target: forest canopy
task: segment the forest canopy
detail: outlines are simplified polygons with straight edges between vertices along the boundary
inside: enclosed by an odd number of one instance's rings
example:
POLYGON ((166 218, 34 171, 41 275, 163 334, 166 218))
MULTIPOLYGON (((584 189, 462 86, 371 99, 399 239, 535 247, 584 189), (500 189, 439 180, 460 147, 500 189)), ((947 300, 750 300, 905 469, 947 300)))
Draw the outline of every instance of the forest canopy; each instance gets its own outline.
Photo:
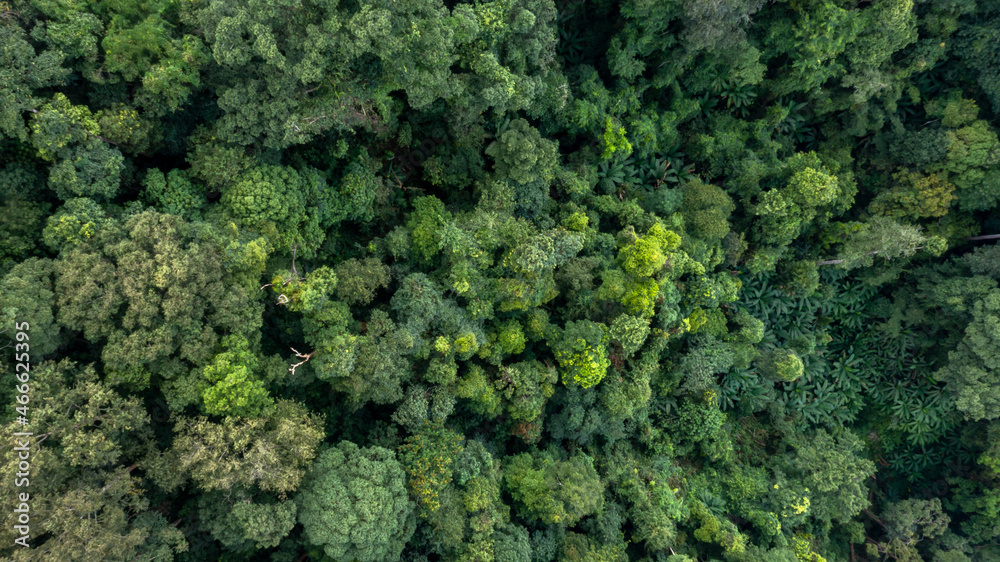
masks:
POLYGON ((0 0, 0 422, 9 438, 0 443, 0 558, 17 561, 522 562, 996 562, 1000 555, 1000 3, 993 0, 136 0, 0 0))

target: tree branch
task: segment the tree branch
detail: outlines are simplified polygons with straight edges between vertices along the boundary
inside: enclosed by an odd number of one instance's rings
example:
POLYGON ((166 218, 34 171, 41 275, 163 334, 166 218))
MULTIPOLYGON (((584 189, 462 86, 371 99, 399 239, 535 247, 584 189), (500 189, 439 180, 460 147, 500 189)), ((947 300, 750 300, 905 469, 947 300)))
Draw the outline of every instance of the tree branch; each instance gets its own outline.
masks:
POLYGON ((299 363, 293 364, 289 370, 294 376, 296 368, 304 364, 310 360, 316 351, 311 352, 307 354, 303 354, 299 352, 293 348, 289 348, 294 352, 296 357, 302 359, 299 363))

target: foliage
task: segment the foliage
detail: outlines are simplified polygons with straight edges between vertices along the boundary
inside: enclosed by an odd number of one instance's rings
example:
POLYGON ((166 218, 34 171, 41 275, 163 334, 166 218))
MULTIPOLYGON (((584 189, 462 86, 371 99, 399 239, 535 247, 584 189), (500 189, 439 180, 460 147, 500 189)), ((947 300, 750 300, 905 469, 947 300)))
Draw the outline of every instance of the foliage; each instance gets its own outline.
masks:
POLYGON ((409 476, 409 486, 417 498, 423 515, 434 511, 440 507, 438 496, 451 481, 453 473, 451 466, 455 456, 461 452, 461 436, 439 424, 427 422, 422 429, 408 439, 400 446, 399 451, 402 464, 409 476))
POLYGON ((571 380, 585 389, 597 384, 603 379, 610 364, 606 347, 609 338, 605 326, 591 321, 570 322, 561 333, 558 340, 550 345, 562 370, 562 383, 569 385, 571 380))
POLYGON ((995 2, 879 0, 869 2, 724 0, 664 2, 327 0, 0 0, 0 394, 7 433, 29 433, 30 473, 21 477, 21 440, 0 447, 5 498, 30 491, 31 548, 19 547, 16 511, 4 514, 0 558, 15 560, 409 560, 545 562, 580 560, 779 562, 869 559, 998 560, 1000 246, 991 241, 1000 230, 999 9, 995 2))
POLYGON ((511 179, 521 184, 526 184, 539 180, 547 183, 553 178, 557 160, 555 143, 542 137, 525 119, 518 119, 511 122, 506 130, 498 136, 497 140, 486 147, 485 153, 494 159, 495 169, 499 177, 511 179))
POLYGON ((322 439, 321 420, 301 405, 293 402, 279 401, 273 414, 267 419, 250 419, 227 417, 220 424, 203 418, 179 418, 174 427, 176 437, 170 449, 152 456, 148 461, 148 470, 156 481, 165 489, 175 489, 190 478, 204 491, 229 490, 236 486, 256 486, 265 491, 287 493, 298 489, 308 467, 316 455, 316 449, 322 439))
POLYGON ((510 465, 506 468, 504 478, 505 485, 516 501, 524 506, 527 514, 548 524, 559 523, 572 525, 582 517, 600 510, 603 505, 603 487, 593 466, 593 460, 580 454, 568 460, 556 460, 546 455, 537 455, 522 453, 511 458, 510 465))
POLYGON ((322 547, 326 555, 336 560, 353 560, 370 561, 399 559, 405 544, 414 531, 413 505, 405 491, 403 470, 392 451, 378 447, 361 448, 349 441, 341 441, 338 445, 320 454, 313 465, 296 499, 299 509, 299 522, 303 525, 305 536, 311 544, 322 547))

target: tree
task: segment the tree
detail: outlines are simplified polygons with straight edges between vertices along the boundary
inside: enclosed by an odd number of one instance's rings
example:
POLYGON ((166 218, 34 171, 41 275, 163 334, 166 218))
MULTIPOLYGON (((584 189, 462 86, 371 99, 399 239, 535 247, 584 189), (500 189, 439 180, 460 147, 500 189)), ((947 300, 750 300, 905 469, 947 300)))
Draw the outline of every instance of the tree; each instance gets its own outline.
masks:
POLYGON ((987 275, 1000 280, 1000 244, 995 244, 991 246, 984 246, 975 248, 972 252, 965 254, 959 258, 975 275, 987 275))
POLYGON ((498 136, 497 140, 486 147, 486 154, 494 158, 495 173, 502 178, 509 178, 521 184, 527 184, 537 180, 547 183, 553 179, 557 165, 557 146, 554 141, 543 139, 538 131, 523 119, 516 119, 510 123, 508 128, 498 136))
POLYGON ((679 449, 686 453, 698 446, 710 460, 726 460, 730 458, 732 451, 732 444, 726 428, 727 414, 721 411, 712 391, 705 393, 704 399, 687 401, 679 409, 679 421, 676 434, 678 440, 683 440, 689 443, 679 449))
POLYGON ((329 205, 326 182, 317 170, 307 168, 300 171, 289 167, 265 165, 249 169, 239 176, 224 192, 221 202, 240 226, 252 229, 266 236, 277 250, 290 251, 295 246, 302 257, 307 258, 312 257, 325 239, 323 228, 331 225, 331 217, 328 210, 329 205))
MULTIPOLYGON (((398 327, 383 310, 374 309, 367 323, 367 333, 356 340, 356 352, 353 356, 353 367, 348 374, 332 380, 334 388, 348 393, 349 403, 354 407, 359 407, 370 401, 380 405, 396 402, 403 398, 403 386, 413 375, 408 355, 413 348, 413 339, 406 330, 398 327)), ((329 352, 342 354, 344 350, 339 347, 331 347, 329 352)), ((344 342, 349 346, 354 343, 344 342)))
POLYGON ((555 386, 558 379, 554 368, 548 368, 541 363, 536 361, 510 364, 500 367, 498 379, 494 384, 498 394, 504 398, 505 409, 513 420, 522 420, 526 422, 533 422, 539 420, 544 412, 544 405, 555 391, 555 386))
POLYGON ((508 524, 494 533, 494 540, 493 553, 495 562, 529 562, 531 559, 531 549, 528 532, 525 528, 518 525, 508 524))
POLYGON ((504 472, 505 487, 524 510, 524 514, 548 524, 560 523, 571 527, 583 517, 599 511, 604 505, 604 486, 594 468, 592 458, 579 454, 567 460, 557 460, 546 454, 522 453, 511 458, 504 472))
MULTIPOLYGON (((194 35, 177 36, 171 33, 173 26, 162 17, 163 13, 148 13, 141 4, 119 11, 112 16, 101 44, 104 49, 107 69, 119 73, 128 82, 141 81, 141 86, 135 96, 145 111, 158 116, 176 111, 188 100, 192 91, 200 86, 200 68, 210 60, 202 41, 194 35)), ((151 11, 160 11, 164 8, 151 6, 151 11)))
POLYGON ((5 246, 0 252, 0 262, 12 259, 22 260, 32 255, 39 245, 38 241, 50 207, 42 201, 37 186, 40 182, 37 174, 30 166, 12 164, 0 168, 0 207, 0 236, 6 241, 5 246))
POLYGON ((72 104, 63 93, 56 93, 50 101, 33 114, 31 124, 31 141, 43 159, 53 163, 49 175, 49 187, 54 190, 61 199, 68 199, 73 196, 97 197, 103 199, 111 199, 116 195, 120 186, 121 174, 124 169, 124 158, 118 149, 111 147, 100 135, 100 126, 87 106, 72 104))
POLYGON ((896 258, 912 256, 917 250, 925 247, 932 252, 944 250, 944 241, 938 237, 933 238, 924 236, 918 227, 902 224, 891 218, 883 216, 875 216, 848 237, 843 246, 841 267, 852 269, 858 267, 870 267, 877 258, 886 261, 896 258))
POLYGON ((683 203, 681 211, 685 218, 685 228, 688 233, 697 238, 711 242, 720 241, 729 233, 730 227, 728 221, 729 216, 736 208, 731 198, 719 187, 704 183, 697 179, 684 183, 683 188, 683 203))
POLYGON ((776 246, 785 246, 793 240, 815 219, 835 204, 842 191, 838 178, 827 170, 815 153, 799 153, 789 159, 783 176, 787 182, 785 186, 763 192, 759 195, 757 203, 752 206, 754 214, 760 217, 756 223, 756 232, 759 240, 766 244, 776 246))
POLYGON ((946 532, 951 521, 950 517, 944 512, 940 499, 934 498, 929 500, 911 499, 902 500, 891 504, 886 508, 882 515, 885 527, 887 543, 883 543, 886 550, 891 551, 914 553, 916 544, 920 541, 937 537, 946 532))
POLYGON ((0 311, 9 312, 9 323, 5 322, 0 329, 4 339, 15 338, 15 322, 20 323, 27 322, 30 327, 30 356, 34 361, 38 361, 55 352, 62 341, 59 325, 55 321, 53 307, 55 300, 53 289, 53 262, 32 257, 15 265, 0 281, 0 311))
POLYGON ((1000 180, 997 176, 997 166, 1000 162, 1000 142, 995 131, 983 120, 974 120, 979 110, 974 103, 968 104, 962 98, 951 98, 944 103, 928 104, 929 113, 941 116, 943 120, 957 128, 946 129, 947 152, 944 161, 928 167, 929 172, 944 172, 948 181, 956 185, 957 206, 964 210, 983 210, 991 208, 1000 200, 1000 180))
POLYGON ((804 368, 802 360, 793 350, 775 349, 765 353, 757 363, 762 375, 784 382, 792 382, 802 376, 804 368))
POLYGON ((227 417, 220 424, 203 417, 194 418, 180 417, 174 427, 175 438, 169 451, 153 453, 144 463, 152 478, 165 490, 175 490, 191 478, 202 491, 229 490, 234 488, 255 486, 265 491, 286 494, 298 489, 307 469, 314 459, 323 436, 321 419, 303 406, 292 401, 278 400, 273 413, 267 418, 250 419, 227 417))
MULTIPOLYGON (((675 233, 664 228, 662 224, 656 223, 650 227, 644 236, 636 236, 631 228, 625 230, 622 237, 627 241, 618 251, 618 262, 628 278, 618 295, 607 294, 616 298, 630 313, 651 318, 655 313, 655 304, 661 295, 661 290, 669 291, 670 285, 669 278, 658 284, 653 277, 660 278, 659 272, 664 268, 675 277, 683 272, 685 262, 690 263, 685 253, 676 251, 681 246, 681 238, 675 233)), ((601 288, 602 292, 607 291, 614 285, 605 281, 601 288)), ((616 272, 608 271, 609 276, 614 276, 616 272)))
POLYGON ((875 464, 861 456, 863 445, 860 439, 848 430, 834 437, 824 430, 817 430, 808 436, 804 436, 795 442, 795 452, 785 455, 783 465, 788 467, 790 473, 801 479, 807 493, 811 492, 811 512, 817 520, 846 522, 868 506, 868 495, 865 489, 866 480, 875 472, 875 464))
MULTIPOLYGON (((33 560, 39 555, 71 561, 122 559, 168 560, 188 548, 183 532, 170 525, 162 515, 150 509, 150 499, 145 495, 140 478, 133 474, 139 457, 154 446, 149 415, 140 399, 120 395, 102 381, 93 365, 82 366, 65 358, 57 363, 49 361, 31 365, 30 398, 45 397, 41 400, 31 400, 22 407, 30 420, 28 425, 17 424, 11 419, 3 429, 12 433, 27 433, 0 450, 0 473, 4 475, 3 494, 11 498, 27 498, 30 512, 31 548, 15 547, 7 552, 12 560, 33 560)), ((13 509, 4 518, 3 538, 13 544, 14 537, 20 537, 14 526, 25 523, 13 509)))
POLYGON ((376 258, 366 258, 362 260, 354 258, 341 262, 335 269, 338 281, 336 292, 339 299, 351 305, 367 305, 372 301, 378 289, 387 287, 390 279, 389 268, 376 258))
POLYGON ((244 288, 231 282, 211 230, 184 222, 180 217, 147 211, 129 217, 125 223, 99 230, 92 241, 69 252, 55 263, 55 287, 58 322, 67 329, 78 331, 90 342, 108 342, 101 349, 105 370, 120 372, 142 368, 164 379, 163 388, 171 407, 179 410, 201 399, 199 368, 209 362, 221 332, 238 332, 252 342, 260 322, 260 309, 251 302, 244 288))
POLYGON ((687 49, 695 51, 703 49, 716 52, 725 52, 745 46, 746 33, 744 27, 748 25, 752 16, 764 5, 758 1, 717 0, 709 3, 687 2, 683 3, 683 19, 685 26, 683 41, 687 49))
POLYGON ((413 201, 414 211, 406 225, 410 232, 414 248, 419 258, 426 262, 430 261, 441 249, 441 231, 445 224, 451 220, 451 213, 445 210, 444 204, 434 196, 418 197, 413 201))
POLYGON ((776 94, 783 95, 795 92, 810 92, 818 90, 826 81, 843 73, 845 69, 841 56, 862 30, 863 22, 859 12, 843 8, 830 1, 817 1, 810 4, 790 17, 776 18, 773 24, 768 23, 764 52, 773 57, 786 55, 797 63, 780 74, 770 89, 776 94))
POLYGON ((188 174, 179 170, 171 170, 166 176, 158 168, 151 168, 147 173, 143 183, 147 199, 158 206, 164 213, 181 216, 189 220, 200 218, 201 210, 207 202, 204 191, 189 180, 188 174))
POLYGON ((946 215, 954 197, 955 186, 936 174, 925 176, 919 173, 903 170, 893 175, 894 186, 878 194, 871 204, 872 213, 903 219, 914 219, 938 217, 946 215))
POLYGON ((611 341, 621 346, 623 351, 627 356, 631 356, 638 351, 646 340, 650 332, 649 323, 649 319, 647 319, 626 314, 622 314, 613 320, 609 329, 609 333, 611 341))
POLYGON ((379 447, 360 447, 349 441, 342 441, 318 457, 295 500, 299 508, 298 518, 304 529, 304 536, 311 544, 322 547, 326 555, 336 560, 369 562, 398 560, 415 527, 414 507, 407 494, 403 469, 392 451, 379 447))
POLYGON ((234 490, 228 493, 216 492, 202 495, 198 502, 200 520, 216 539, 228 548, 237 552, 276 547, 297 523, 297 504, 292 500, 276 501, 270 498, 255 498, 244 490, 234 490))
POLYGON ((843 79, 842 85, 855 89, 850 100, 856 104, 863 103, 883 90, 887 89, 888 73, 896 69, 891 66, 893 55, 917 40, 917 17, 914 11, 914 3, 908 0, 881 0, 873 4, 870 10, 861 11, 859 18, 862 28, 857 37, 844 51, 851 70, 843 79))
POLYGON ((218 105, 225 113, 214 126, 218 137, 246 146, 258 141, 270 148, 282 149, 292 145, 306 143, 327 130, 348 131, 358 128, 382 133, 385 121, 390 119, 388 92, 403 90, 412 107, 423 107, 451 92, 450 67, 454 61, 452 20, 441 2, 414 0, 405 2, 372 2, 356 10, 345 10, 333 4, 311 0, 294 11, 277 2, 208 2, 191 9, 188 16, 196 27, 203 29, 206 43, 216 64, 226 70, 217 84, 218 105), (338 69, 332 76, 326 70, 338 69))
POLYGON ((202 395, 206 412, 212 415, 246 417, 250 418, 263 416, 273 406, 273 402, 263 382, 255 376, 258 362, 246 339, 238 335, 231 335, 223 338, 222 345, 225 351, 216 355, 210 364, 204 370, 204 377, 209 385, 202 395))
POLYGON ((28 132, 23 115, 25 111, 35 111, 42 101, 33 95, 34 90, 59 85, 70 75, 71 69, 61 67, 66 55, 56 49, 51 49, 38 53, 28 40, 27 34, 20 26, 13 24, 0 25, 0 50, 5 53, 5 62, 0 71, 0 135, 27 141, 28 132))
POLYGON ((322 266, 301 276, 295 271, 280 271, 269 284, 274 292, 278 293, 277 304, 286 306, 290 311, 303 313, 308 316, 318 316, 323 308, 330 302, 329 298, 338 284, 339 279, 332 269, 326 266, 322 266))
POLYGON ((625 273, 638 277, 648 277, 653 275, 666 264, 671 251, 679 247, 681 238, 675 233, 665 229, 661 224, 653 224, 645 236, 635 236, 634 240, 624 245, 619 252, 619 261, 625 273))
POLYGON ((52 215, 48 219, 42 235, 42 239, 48 247, 54 251, 62 253, 87 244, 96 238, 99 231, 109 227, 114 228, 115 222, 99 204, 90 198, 71 198, 52 215))
POLYGON ((505 253, 501 261, 501 270, 505 275, 499 281, 498 285, 500 302, 499 311, 524 310, 538 306, 556 296, 557 292, 553 275, 556 268, 565 264, 582 249, 584 238, 581 234, 559 228, 546 231, 520 240, 505 253))
POLYGON ((947 365, 938 371, 935 376, 946 382, 956 401, 956 406, 969 420, 994 419, 1000 416, 1000 395, 996 390, 1000 375, 1000 357, 996 354, 1000 340, 1000 291, 994 288, 981 298, 976 300, 971 308, 972 319, 966 328, 964 337, 954 351, 949 352, 947 365))
POLYGON ((601 382, 610 366, 606 345, 609 339, 605 325, 588 320, 569 322, 554 341, 548 342, 562 370, 562 380, 565 385, 578 384, 585 389, 601 382))
POLYGON ((399 448, 400 460, 409 477, 408 482, 410 488, 417 498, 421 513, 424 517, 440 507, 439 496, 452 481, 453 471, 451 466, 455 458, 462 450, 462 439, 461 435, 445 427, 440 422, 426 422, 421 429, 406 440, 399 448))

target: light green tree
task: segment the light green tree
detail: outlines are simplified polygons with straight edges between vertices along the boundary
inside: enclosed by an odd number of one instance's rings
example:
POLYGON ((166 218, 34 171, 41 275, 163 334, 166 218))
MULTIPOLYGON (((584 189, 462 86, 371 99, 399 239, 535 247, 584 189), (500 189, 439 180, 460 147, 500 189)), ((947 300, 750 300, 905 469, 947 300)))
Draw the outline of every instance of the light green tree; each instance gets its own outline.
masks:
POLYGON ((599 511, 604 505, 604 486, 594 468, 592 458, 579 454, 564 461, 542 454, 522 453, 510 458, 504 470, 504 485, 514 498, 524 509, 523 513, 544 523, 572 526, 583 517, 599 511))

